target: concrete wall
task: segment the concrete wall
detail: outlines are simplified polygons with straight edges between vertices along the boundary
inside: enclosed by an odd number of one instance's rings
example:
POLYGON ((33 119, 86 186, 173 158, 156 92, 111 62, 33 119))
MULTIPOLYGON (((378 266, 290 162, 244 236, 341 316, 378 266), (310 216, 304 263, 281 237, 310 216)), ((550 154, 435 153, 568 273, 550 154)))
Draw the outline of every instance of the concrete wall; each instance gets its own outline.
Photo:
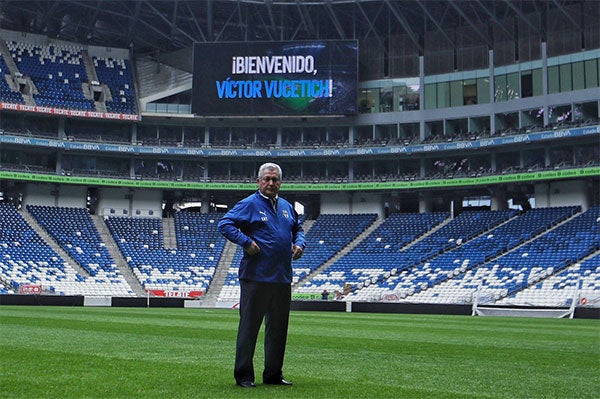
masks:
POLYGON ((329 193, 321 195, 321 203, 320 214, 350 214, 375 213, 382 217, 384 214, 383 194, 378 193, 358 192, 351 193, 344 192, 340 193, 329 193))
POLYGON ((587 182, 581 180, 577 181, 560 181, 537 184, 534 186, 535 202, 537 208, 565 206, 569 206, 578 205, 582 207, 582 211, 586 211, 590 206, 590 196, 588 192, 587 182))

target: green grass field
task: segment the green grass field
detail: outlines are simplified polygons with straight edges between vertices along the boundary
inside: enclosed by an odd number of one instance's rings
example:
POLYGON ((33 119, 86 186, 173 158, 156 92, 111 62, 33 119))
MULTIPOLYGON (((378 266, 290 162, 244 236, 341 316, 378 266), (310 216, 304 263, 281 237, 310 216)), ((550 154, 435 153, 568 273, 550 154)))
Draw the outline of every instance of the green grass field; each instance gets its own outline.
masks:
MULTIPOLYGON (((292 312, 284 376, 295 383, 292 387, 266 386, 257 379, 258 387, 250 390, 236 387, 232 375, 235 339, 238 316, 236 311, 199 309, 46 307, 0 306, 0 398, 324 398, 600 398, 600 322, 596 320, 475 317, 459 316, 314 312, 292 312)), ((257 377, 262 373, 263 347, 260 339, 255 360, 257 377)))

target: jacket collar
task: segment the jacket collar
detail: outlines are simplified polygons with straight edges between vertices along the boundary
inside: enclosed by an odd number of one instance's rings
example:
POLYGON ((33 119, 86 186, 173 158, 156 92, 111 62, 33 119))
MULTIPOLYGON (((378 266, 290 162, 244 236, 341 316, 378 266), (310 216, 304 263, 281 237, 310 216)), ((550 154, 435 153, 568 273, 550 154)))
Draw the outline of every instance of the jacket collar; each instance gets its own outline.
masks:
MULTIPOLYGON (((271 199, 260 192, 260 190, 257 190, 258 195, 267 200, 270 201, 271 199)), ((275 199, 278 200, 278 195, 276 195, 275 199)))

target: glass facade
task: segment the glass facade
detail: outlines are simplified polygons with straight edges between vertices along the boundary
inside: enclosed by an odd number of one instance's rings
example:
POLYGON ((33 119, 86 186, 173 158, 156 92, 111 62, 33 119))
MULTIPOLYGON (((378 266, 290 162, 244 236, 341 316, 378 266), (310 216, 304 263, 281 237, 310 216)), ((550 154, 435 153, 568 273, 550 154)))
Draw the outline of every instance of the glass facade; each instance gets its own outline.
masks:
MULTIPOLYGON (((547 79, 544 83, 544 69, 543 60, 538 60, 479 70, 424 76, 423 83, 424 109, 428 110, 507 101, 556 93, 600 87, 600 50, 591 50, 574 54, 549 58, 547 60, 547 79), (493 75, 493 91, 490 87, 490 75, 493 75)), ((420 78, 409 78, 366 82, 362 82, 359 97, 359 113, 394 112, 420 109, 420 78)))
POLYGON ((430 76, 424 77, 425 85, 425 109, 433 109, 490 103, 489 70, 478 70, 459 73, 430 76))
POLYGON ((580 53, 570 55, 548 58, 548 94, 558 93, 599 87, 600 77, 600 68, 599 64, 600 54, 599 50, 580 53))
POLYGON ((398 79, 379 81, 366 82, 361 85, 358 98, 359 106, 359 113, 394 112, 412 110, 418 110, 420 107, 420 87, 419 78, 408 78, 404 79, 398 79))

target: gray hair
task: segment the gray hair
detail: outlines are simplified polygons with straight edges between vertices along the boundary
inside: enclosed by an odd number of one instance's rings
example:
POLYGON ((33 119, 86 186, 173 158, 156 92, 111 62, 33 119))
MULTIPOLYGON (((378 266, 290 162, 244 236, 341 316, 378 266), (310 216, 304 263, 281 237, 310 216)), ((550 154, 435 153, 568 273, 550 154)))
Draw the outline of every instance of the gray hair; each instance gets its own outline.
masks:
POLYGON ((275 170, 279 174, 279 178, 282 179, 282 171, 281 167, 277 164, 269 162, 263 164, 259 167, 258 174, 258 179, 262 178, 265 171, 271 171, 275 170))

